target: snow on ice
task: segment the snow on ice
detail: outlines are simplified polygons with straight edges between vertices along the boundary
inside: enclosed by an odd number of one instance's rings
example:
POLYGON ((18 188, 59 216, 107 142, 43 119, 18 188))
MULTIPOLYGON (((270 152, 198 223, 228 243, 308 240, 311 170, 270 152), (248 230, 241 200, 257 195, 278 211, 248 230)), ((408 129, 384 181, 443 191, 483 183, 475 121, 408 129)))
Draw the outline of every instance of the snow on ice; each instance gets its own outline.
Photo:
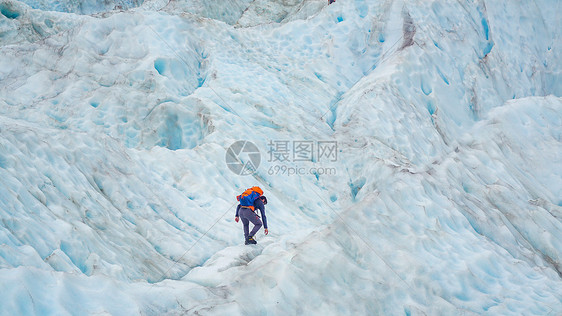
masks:
POLYGON ((474 315, 557 315, 562 313, 562 169, 561 10, 559 1, 518 2, 415 0, 375 1, 339 0, 332 4, 318 0, 266 1, 98 1, 0 0, 0 315, 54 314, 59 315, 109 314, 116 315, 206 314, 211 315, 474 315), (269 236, 258 233, 256 246, 244 246, 241 224, 233 222, 237 193, 256 184, 266 190, 269 236), (262 160, 254 175, 242 176, 231 171, 225 160, 226 149, 237 140, 248 140, 258 147, 262 160), (312 146, 308 156, 295 153, 297 146, 312 146), (335 145, 326 157, 318 150, 324 144, 335 145))

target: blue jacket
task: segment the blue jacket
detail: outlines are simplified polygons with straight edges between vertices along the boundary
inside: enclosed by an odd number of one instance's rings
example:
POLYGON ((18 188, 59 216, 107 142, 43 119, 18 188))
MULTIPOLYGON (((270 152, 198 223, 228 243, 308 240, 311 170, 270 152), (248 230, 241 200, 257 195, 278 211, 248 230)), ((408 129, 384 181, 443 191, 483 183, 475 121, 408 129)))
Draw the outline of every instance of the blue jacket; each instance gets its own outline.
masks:
MULTIPOLYGON (((267 220, 265 213, 265 207, 261 199, 260 200, 259 198, 254 201, 254 209, 259 209, 261 213, 261 216, 264 226, 265 229, 268 229, 267 220)), ((239 210, 241 207, 240 203, 237 207, 235 216, 238 217, 239 215, 239 210)))

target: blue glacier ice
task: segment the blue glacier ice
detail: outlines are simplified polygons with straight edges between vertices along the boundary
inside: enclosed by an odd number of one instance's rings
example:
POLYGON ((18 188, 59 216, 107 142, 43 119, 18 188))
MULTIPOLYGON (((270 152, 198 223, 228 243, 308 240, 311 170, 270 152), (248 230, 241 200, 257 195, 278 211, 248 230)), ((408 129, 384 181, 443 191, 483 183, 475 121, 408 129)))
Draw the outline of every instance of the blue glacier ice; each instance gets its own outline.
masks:
MULTIPOLYGON (((338 0, 329 6, 325 0, 241 0, 219 1, 187 0, 104 1, 0 0, 0 287, 0 315, 561 315, 562 305, 562 74, 560 1, 338 0), (237 195, 254 184, 263 188, 268 198, 267 212, 270 234, 257 233, 257 246, 243 246, 242 226, 234 221, 237 195), (224 159, 228 147, 239 139, 251 142, 259 149, 260 165, 252 175, 238 175, 224 159)), ((243 153, 239 162, 247 165, 255 153, 243 153)))

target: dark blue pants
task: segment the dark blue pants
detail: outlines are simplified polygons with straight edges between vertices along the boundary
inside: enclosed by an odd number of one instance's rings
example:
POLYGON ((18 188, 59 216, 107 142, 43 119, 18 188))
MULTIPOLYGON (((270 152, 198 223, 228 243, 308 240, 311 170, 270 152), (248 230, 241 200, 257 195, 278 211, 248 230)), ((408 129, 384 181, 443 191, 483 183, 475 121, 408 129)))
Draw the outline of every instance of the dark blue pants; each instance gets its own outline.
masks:
POLYGON ((239 215, 242 221, 243 225, 245 239, 248 239, 248 237, 253 237, 262 226, 263 225, 261 219, 250 209, 242 207, 239 211, 239 215), (251 232, 249 232, 249 222, 252 222, 254 226, 251 232))

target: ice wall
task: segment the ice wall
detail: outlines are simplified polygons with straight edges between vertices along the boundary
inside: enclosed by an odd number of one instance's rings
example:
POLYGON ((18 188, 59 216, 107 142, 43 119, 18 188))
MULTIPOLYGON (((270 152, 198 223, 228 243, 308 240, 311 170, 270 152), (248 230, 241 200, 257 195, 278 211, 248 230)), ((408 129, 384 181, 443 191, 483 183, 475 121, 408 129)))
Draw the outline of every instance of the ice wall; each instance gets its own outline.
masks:
POLYGON ((562 176, 560 62, 560 2, 547 0, 525 3, 499 3, 487 1, 339 1, 329 6, 323 1, 146 2, 134 9, 97 6, 104 14, 84 15, 47 11, 58 8, 46 3, 42 11, 16 1, 0 1, 0 244, 1 314, 165 314, 514 314, 557 315, 562 305, 560 272, 562 176), (240 225, 233 221, 236 193, 256 183, 266 189, 271 235, 258 235, 258 246, 243 247, 240 225), (270 142, 337 142, 337 159, 281 162, 270 159, 270 142), (225 149, 239 139, 251 141, 260 149, 263 163, 252 177, 233 174, 225 162, 225 149), (298 175, 287 172, 301 169, 307 171, 298 175), (317 170, 335 170, 324 175, 317 170))

